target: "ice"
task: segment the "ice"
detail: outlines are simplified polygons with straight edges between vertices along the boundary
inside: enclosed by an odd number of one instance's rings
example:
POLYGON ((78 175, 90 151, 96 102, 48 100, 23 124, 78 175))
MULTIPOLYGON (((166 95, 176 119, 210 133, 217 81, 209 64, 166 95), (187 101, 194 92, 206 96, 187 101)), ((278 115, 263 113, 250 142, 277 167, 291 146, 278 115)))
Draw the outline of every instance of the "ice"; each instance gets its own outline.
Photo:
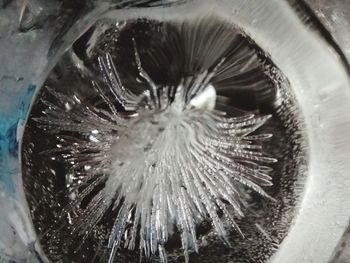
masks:
POLYGON ((113 262, 116 251, 123 246, 132 250, 137 248, 148 257, 153 254, 159 254, 161 261, 166 262, 165 245, 170 235, 167 226, 175 225, 180 233, 184 252, 188 261, 188 250, 198 251, 196 226, 204 220, 211 221, 215 232, 228 243, 227 227, 217 211, 222 211, 224 217, 234 229, 242 234, 234 219, 244 215, 240 207, 245 204, 241 200, 243 185, 269 199, 269 195, 260 187, 272 185, 269 169, 264 169, 264 164, 275 163, 276 159, 267 156, 262 152, 261 139, 270 138, 271 134, 250 135, 265 123, 271 117, 252 114, 235 117, 226 116, 225 112, 214 110, 215 90, 209 83, 216 72, 205 72, 191 82, 182 81, 178 86, 157 86, 144 69, 134 39, 135 57, 140 76, 147 82, 148 90, 138 95, 124 88, 110 53, 98 58, 100 71, 106 85, 111 92, 109 97, 96 82, 92 84, 96 92, 109 108, 106 112, 88 105, 80 109, 78 113, 64 114, 71 109, 66 107, 66 103, 73 104, 82 101, 77 97, 71 98, 49 88, 49 92, 57 99, 57 106, 47 101, 42 101, 48 107, 44 116, 35 120, 44 128, 55 127, 57 133, 64 131, 92 134, 85 140, 72 145, 70 141, 63 140, 63 145, 57 145, 56 153, 63 152, 65 161, 72 161, 73 166, 86 165, 85 159, 93 168, 88 176, 89 181, 84 190, 76 195, 64 213, 69 212, 98 186, 101 180, 106 180, 104 187, 89 203, 80 218, 72 221, 72 230, 85 236, 89 234, 111 206, 119 209, 109 236, 108 248, 111 248, 109 262, 113 262), (133 118, 124 119, 114 106, 117 101, 122 105, 124 114, 133 113, 133 118), (140 239, 136 245, 136 236, 140 239))
POLYGON ((235 258, 241 262, 249 262, 249 258, 240 256, 247 248, 258 257, 268 257, 279 244, 288 230, 293 214, 295 194, 291 185, 299 178, 299 158, 291 159, 291 154, 304 155, 299 146, 303 141, 294 135, 299 131, 298 110, 286 80, 268 57, 244 34, 225 20, 215 16, 202 14, 197 17, 181 21, 159 21, 148 18, 122 21, 101 20, 66 52, 48 76, 32 108, 25 135, 23 178, 32 218, 44 251, 50 260, 79 260, 90 257, 103 262, 146 260, 167 262, 176 258, 206 260, 225 257, 235 258))
MULTIPOLYGON (((348 163, 349 141, 349 79, 339 60, 341 54, 332 41, 327 40, 299 1, 253 1, 248 4, 242 0, 156 1, 152 0, 94 1, 6 1, 1 1, 0 18, 1 57, 0 74, 0 222, 0 261, 33 262, 39 261, 96 262, 120 261, 125 262, 153 261, 227 262, 328 262, 338 241, 348 225, 349 197, 348 163), (250 167, 246 181, 234 181, 224 173, 250 167), (169 175, 180 174, 175 181, 160 176, 165 170, 169 175), (239 140, 226 140, 228 135, 218 131, 228 131, 230 138, 241 136, 239 140), (28 120, 27 111, 31 101, 33 106, 28 120), (238 151, 231 151, 233 145, 241 145, 238 151), (168 8, 173 2, 186 4, 168 8), (233 52, 222 52, 227 47, 233 52), (141 237, 144 242, 140 251, 141 237)), ((328 1, 311 1, 318 16, 336 39, 344 54, 348 56, 347 3, 339 0, 337 11, 328 1)))

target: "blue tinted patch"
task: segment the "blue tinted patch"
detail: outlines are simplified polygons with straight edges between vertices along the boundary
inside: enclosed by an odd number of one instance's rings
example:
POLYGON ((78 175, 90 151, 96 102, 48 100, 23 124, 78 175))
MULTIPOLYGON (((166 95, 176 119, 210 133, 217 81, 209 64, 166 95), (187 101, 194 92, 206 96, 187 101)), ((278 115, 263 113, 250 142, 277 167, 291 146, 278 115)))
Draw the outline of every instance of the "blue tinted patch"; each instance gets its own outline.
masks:
POLYGON ((35 91, 36 87, 35 85, 29 85, 27 89, 22 92, 18 93, 16 98, 12 97, 8 94, 2 94, 2 96, 8 97, 8 100, 20 102, 14 104, 10 115, 5 117, 1 115, 1 109, 0 112, 0 179, 0 183, 4 184, 7 191, 13 193, 15 188, 14 187, 14 177, 19 175, 18 157, 19 143, 17 139, 18 137, 17 130, 19 123, 24 123, 33 95, 35 91))

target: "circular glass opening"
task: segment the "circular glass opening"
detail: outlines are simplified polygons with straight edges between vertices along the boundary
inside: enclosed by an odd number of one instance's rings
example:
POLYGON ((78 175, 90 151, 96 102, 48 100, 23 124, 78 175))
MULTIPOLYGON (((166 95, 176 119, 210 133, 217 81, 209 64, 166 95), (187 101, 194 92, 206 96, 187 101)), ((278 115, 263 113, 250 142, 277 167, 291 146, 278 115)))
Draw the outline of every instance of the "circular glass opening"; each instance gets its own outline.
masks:
POLYGON ((192 262, 218 262, 226 259, 235 262, 265 262, 278 248, 289 229, 306 170, 307 159, 302 119, 288 80, 261 48, 241 30, 222 18, 213 14, 195 16, 181 20, 140 17, 120 21, 109 18, 99 20, 82 35, 61 58, 47 77, 32 108, 23 138, 23 181, 32 219, 42 247, 49 259, 73 262, 112 262, 116 260, 121 262, 158 261, 181 262, 190 258, 192 262))

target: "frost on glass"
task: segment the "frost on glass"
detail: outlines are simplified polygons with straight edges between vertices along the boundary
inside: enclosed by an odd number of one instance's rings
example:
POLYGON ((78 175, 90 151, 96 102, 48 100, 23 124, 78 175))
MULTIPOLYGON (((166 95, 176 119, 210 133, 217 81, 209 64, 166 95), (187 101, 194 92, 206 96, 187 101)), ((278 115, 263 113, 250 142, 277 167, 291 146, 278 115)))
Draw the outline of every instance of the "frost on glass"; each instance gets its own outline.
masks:
POLYGON ((228 257, 240 262, 251 262, 251 258, 243 256, 248 251, 254 257, 265 259, 271 255, 287 233, 296 201, 296 193, 293 185, 304 172, 301 125, 297 118, 298 110, 287 80, 266 54, 244 33, 226 20, 215 15, 205 13, 181 20, 162 20, 143 17, 118 21, 107 17, 94 24, 63 56, 47 78, 31 112, 23 143, 29 145, 24 151, 24 183, 32 217, 43 250, 51 260, 78 260, 86 258, 104 262, 151 260, 165 262, 189 261, 210 262, 228 257), (293 160, 292 155, 300 157, 293 160))

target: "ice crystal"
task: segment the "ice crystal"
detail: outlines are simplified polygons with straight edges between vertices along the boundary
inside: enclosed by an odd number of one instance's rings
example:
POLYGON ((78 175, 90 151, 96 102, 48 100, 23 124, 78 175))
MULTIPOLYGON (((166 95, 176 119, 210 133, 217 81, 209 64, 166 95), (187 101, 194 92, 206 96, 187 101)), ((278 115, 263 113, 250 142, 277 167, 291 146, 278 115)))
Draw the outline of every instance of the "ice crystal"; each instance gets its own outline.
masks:
POLYGON ((72 234, 77 233, 87 237, 110 208, 118 212, 109 234, 108 247, 110 251, 109 262, 113 262, 117 250, 123 247, 132 250, 137 248, 147 257, 158 253, 162 263, 166 261, 165 245, 175 230, 180 233, 182 246, 187 262, 189 251, 198 251, 196 228, 202 221, 209 220, 217 234, 229 245, 228 233, 233 229, 243 235, 234 220, 244 216, 241 208, 245 201, 242 197, 244 188, 249 188, 263 196, 269 198, 262 187, 271 185, 270 168, 265 165, 277 160, 264 155, 261 141, 271 138, 271 134, 258 134, 254 132, 271 117, 252 114, 242 114, 238 116, 227 116, 224 112, 214 109, 215 99, 215 90, 210 83, 218 68, 225 60, 221 60, 211 71, 205 71, 192 78, 183 78, 178 86, 157 86, 143 68, 137 48, 137 43, 133 39, 135 60, 139 72, 139 76, 149 87, 143 93, 137 94, 124 87, 109 53, 98 58, 98 68, 104 84, 104 88, 95 80, 91 84, 106 108, 92 106, 87 104, 78 111, 66 111, 76 103, 80 103, 80 99, 77 95, 69 96, 52 89, 47 88, 57 103, 42 100, 47 107, 43 117, 36 119, 41 127, 59 132, 66 131, 81 134, 78 137, 59 135, 61 143, 50 153, 57 153, 76 170, 83 169, 85 174, 84 180, 71 187, 71 203, 62 210, 61 218, 74 211, 79 204, 99 186, 104 185, 88 203, 81 216, 70 219, 72 234))

